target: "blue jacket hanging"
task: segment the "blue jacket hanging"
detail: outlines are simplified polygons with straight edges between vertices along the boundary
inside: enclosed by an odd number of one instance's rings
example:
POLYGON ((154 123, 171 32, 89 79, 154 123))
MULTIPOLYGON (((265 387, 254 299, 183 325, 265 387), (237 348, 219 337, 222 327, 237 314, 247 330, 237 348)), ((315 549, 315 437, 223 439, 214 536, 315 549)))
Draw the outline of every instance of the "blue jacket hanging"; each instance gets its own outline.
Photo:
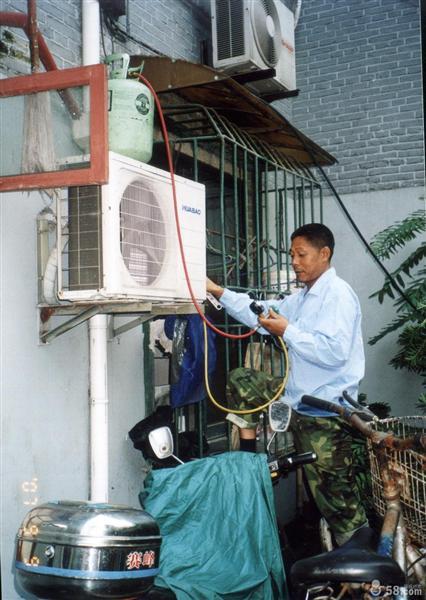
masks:
MULTIPOLYGON (((204 341, 203 322, 199 315, 190 315, 183 317, 170 316, 165 319, 164 330, 167 337, 173 341, 170 375, 170 403, 174 408, 198 402, 206 396, 206 392, 204 380, 204 341)), ((208 327, 208 369, 209 377, 214 373, 216 363, 215 333, 208 327)))

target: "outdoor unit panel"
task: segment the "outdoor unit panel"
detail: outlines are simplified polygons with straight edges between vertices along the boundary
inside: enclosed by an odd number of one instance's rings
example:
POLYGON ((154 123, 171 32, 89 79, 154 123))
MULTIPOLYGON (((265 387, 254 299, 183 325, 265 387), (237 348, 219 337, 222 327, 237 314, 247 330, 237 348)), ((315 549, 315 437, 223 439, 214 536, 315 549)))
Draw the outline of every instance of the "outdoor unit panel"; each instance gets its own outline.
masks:
POLYGON ((231 75, 272 68, 276 70, 276 77, 251 83, 246 86, 255 93, 271 92, 287 89, 295 89, 294 14, 280 0, 211 0, 213 55, 213 66, 231 75))
MULTIPOLYGON (((108 184, 101 187, 79 188, 70 188, 68 205, 69 243, 63 254, 68 253, 69 278, 67 286, 63 286, 59 294, 60 298, 74 301, 136 299, 144 299, 156 301, 189 301, 190 297, 184 274, 178 243, 170 173, 114 153, 110 152, 110 179, 108 184), (101 216, 97 210, 95 189, 100 196, 101 216), (96 269, 100 263, 103 269, 96 269)), ((206 254, 205 211, 205 188, 201 184, 176 176, 179 221, 189 275, 196 299, 205 300, 206 254)), ((63 258, 63 264, 67 264, 67 260, 63 258)))
POLYGON ((212 7, 212 13, 215 12, 214 23, 214 29, 217 51, 217 61, 224 66, 228 64, 230 59, 239 59, 240 61, 249 58, 245 56, 244 23, 244 3, 240 0, 233 1, 229 0, 214 0, 212 7))
POLYGON ((277 10, 280 27, 280 40, 281 50, 279 54, 279 58, 275 66, 276 74, 275 78, 261 80, 248 83, 247 87, 252 91, 259 94, 278 91, 280 89, 292 90, 296 89, 296 73, 295 50, 294 15, 292 11, 284 5, 281 0, 273 0, 277 10))
POLYGON ((78 187, 70 187, 68 191, 68 252, 69 274, 69 290, 98 289, 102 287, 102 230, 101 225, 102 213, 101 186, 80 186, 78 187))

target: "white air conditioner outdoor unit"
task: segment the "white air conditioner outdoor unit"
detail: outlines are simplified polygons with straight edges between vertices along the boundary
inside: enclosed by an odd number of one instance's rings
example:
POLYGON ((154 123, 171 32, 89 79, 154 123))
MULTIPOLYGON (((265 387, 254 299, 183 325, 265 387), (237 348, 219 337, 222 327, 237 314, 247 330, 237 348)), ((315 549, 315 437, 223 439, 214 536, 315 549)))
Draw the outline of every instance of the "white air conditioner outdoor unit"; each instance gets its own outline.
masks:
POLYGON ((272 68, 276 70, 276 76, 269 79, 262 79, 245 84, 250 90, 259 95, 285 90, 294 90, 296 86, 294 25, 294 13, 283 4, 282 0, 211 0, 212 33, 213 47, 213 67, 232 75, 245 73, 272 68))
MULTIPOLYGON (((190 296, 183 269, 176 227, 170 173, 110 151, 109 156, 109 184, 101 186, 82 186, 69 188, 67 201, 62 203, 61 221, 68 240, 59 241, 58 247, 63 248, 58 266, 58 295, 60 299, 80 302, 111 300, 188 301, 190 296)), ((178 211, 187 267, 195 297, 200 300, 205 299, 206 254, 205 207, 205 187, 199 183, 176 176, 178 211)))

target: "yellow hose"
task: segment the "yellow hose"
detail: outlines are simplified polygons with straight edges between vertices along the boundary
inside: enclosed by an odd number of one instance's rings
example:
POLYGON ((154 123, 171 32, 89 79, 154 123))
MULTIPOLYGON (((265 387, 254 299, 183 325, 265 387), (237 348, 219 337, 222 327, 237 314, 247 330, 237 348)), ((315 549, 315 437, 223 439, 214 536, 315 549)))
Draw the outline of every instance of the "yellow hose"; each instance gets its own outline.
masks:
POLYGON ((285 357, 286 369, 282 383, 276 394, 267 402, 260 406, 253 409, 241 410, 232 410, 219 404, 213 396, 210 389, 208 379, 208 344, 207 327, 205 322, 203 322, 204 334, 204 367, 205 385, 209 399, 218 408, 224 412, 236 414, 251 414, 259 412, 265 409, 273 402, 279 398, 282 394, 287 382, 289 374, 289 361, 288 352, 285 344, 281 337, 277 338, 281 344, 285 357))

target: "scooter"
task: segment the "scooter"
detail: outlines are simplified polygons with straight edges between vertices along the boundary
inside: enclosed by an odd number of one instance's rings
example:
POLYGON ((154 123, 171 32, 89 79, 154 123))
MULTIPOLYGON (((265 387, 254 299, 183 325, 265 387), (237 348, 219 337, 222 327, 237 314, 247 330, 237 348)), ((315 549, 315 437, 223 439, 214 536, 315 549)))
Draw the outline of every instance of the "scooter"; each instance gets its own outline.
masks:
MULTIPOLYGON (((178 598, 180 593, 186 598, 213 597, 235 599, 261 597, 267 600, 289 600, 286 587, 271 484, 300 464, 314 460, 312 453, 301 457, 296 455, 277 456, 240 452, 225 453, 216 456, 192 460, 184 464, 173 453, 173 435, 167 426, 150 431, 148 438, 154 454, 160 460, 173 458, 176 462, 176 468, 159 469, 152 472, 152 480, 147 482, 146 495, 142 500, 143 505, 158 521, 163 538, 162 557, 163 565, 160 561, 160 574, 156 581, 157 586, 172 589, 178 598)), ((284 415, 271 409, 270 418, 276 431, 285 429, 284 415)))
MULTIPOLYGON (((279 400, 269 405, 269 425, 273 433, 267 444, 267 462, 272 481, 277 482, 279 478, 286 475, 300 466, 314 462, 317 458, 315 452, 308 452, 299 454, 294 453, 278 456, 270 453, 270 448, 277 434, 286 432, 289 426, 291 415, 291 408, 286 402, 279 400)), ((186 464, 173 453, 174 449, 173 436, 169 427, 164 426, 150 431, 148 437, 151 448, 158 459, 163 460, 170 458, 174 459, 180 464, 186 464)))

